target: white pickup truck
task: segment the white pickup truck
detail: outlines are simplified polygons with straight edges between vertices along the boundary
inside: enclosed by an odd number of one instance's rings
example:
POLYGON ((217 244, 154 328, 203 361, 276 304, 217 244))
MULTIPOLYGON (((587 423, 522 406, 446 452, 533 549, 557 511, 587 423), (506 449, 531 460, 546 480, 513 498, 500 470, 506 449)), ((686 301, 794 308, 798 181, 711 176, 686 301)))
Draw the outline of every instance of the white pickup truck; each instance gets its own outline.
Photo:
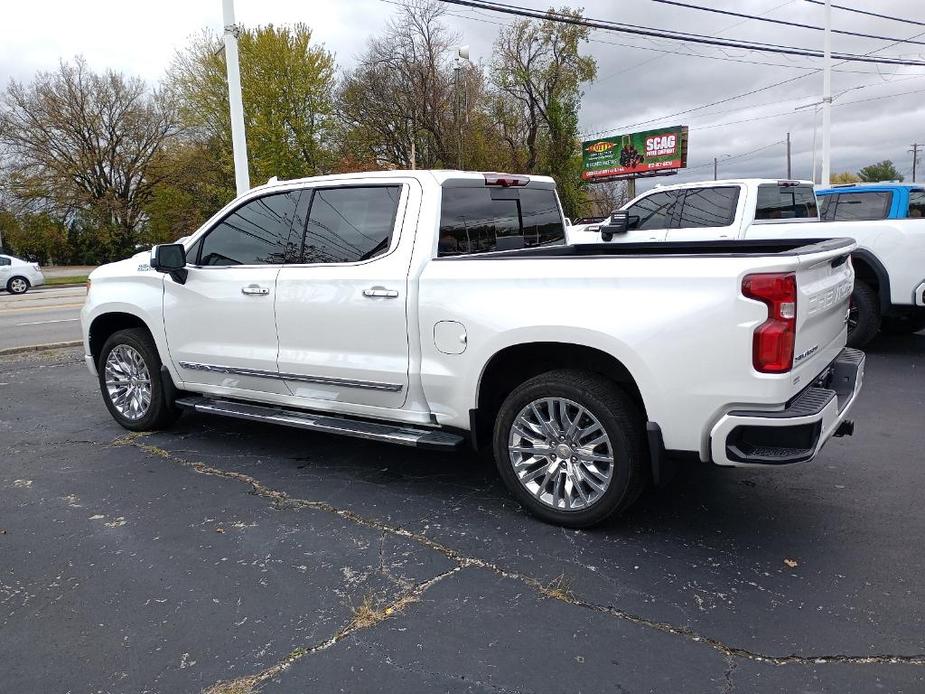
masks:
POLYGON ((813 185, 810 181, 754 179, 738 179, 659 186, 638 196, 622 208, 629 220, 626 233, 602 232, 609 222, 577 228, 568 235, 571 244, 594 244, 603 241, 621 243, 734 239, 769 239, 852 238, 859 244, 851 256, 857 279, 851 299, 848 345, 863 348, 883 328, 894 332, 916 332, 925 326, 925 221, 859 218, 851 221, 820 221, 813 185))
POLYGON ((852 432, 847 415, 861 387, 865 355, 845 347, 853 242, 844 240, 568 246, 555 186, 550 178, 446 171, 416 171, 339 175, 274 183, 254 189, 226 206, 181 244, 166 245, 93 271, 82 318, 87 366, 97 376, 105 403, 115 420, 132 431, 165 427, 184 409, 439 450, 459 449, 466 442, 492 449, 502 479, 525 507, 545 520, 575 527, 591 525, 630 505, 648 482, 662 475, 666 461, 680 456, 725 466, 774 465, 812 460, 829 437, 852 432))

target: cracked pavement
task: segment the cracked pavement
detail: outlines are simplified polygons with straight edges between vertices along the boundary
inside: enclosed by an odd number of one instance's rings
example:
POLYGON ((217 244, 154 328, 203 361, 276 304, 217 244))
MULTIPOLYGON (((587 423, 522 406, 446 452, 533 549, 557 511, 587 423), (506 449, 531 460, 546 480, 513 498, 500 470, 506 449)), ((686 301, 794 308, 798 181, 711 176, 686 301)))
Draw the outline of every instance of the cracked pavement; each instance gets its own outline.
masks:
POLYGON ((490 462, 469 454, 453 456, 187 413, 169 432, 131 436, 111 420, 77 350, 23 355, 0 361, 0 691, 392 692, 919 692, 925 690, 925 515, 921 512, 925 336, 880 340, 870 349, 865 389, 855 411, 857 435, 831 441, 814 464, 779 470, 686 469, 665 489, 646 494, 628 515, 586 532, 544 525, 524 513, 504 490, 490 462))

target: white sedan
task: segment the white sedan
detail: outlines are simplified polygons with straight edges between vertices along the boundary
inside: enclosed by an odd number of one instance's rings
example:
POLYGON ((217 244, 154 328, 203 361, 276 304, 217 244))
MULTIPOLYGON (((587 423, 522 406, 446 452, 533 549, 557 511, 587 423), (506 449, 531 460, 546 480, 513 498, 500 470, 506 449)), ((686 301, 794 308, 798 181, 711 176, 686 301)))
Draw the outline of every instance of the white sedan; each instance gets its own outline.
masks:
POLYGON ((23 294, 31 288, 45 284, 45 278, 38 264, 25 261, 9 255, 0 255, 0 288, 4 288, 12 294, 23 294))

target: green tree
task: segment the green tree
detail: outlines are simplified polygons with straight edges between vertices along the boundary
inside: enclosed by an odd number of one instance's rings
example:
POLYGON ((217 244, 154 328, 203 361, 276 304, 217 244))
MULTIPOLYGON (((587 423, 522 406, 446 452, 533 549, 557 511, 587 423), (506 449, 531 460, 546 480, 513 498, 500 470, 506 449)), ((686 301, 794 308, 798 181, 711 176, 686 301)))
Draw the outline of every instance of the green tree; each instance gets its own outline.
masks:
MULTIPOLYGON (((271 177, 295 178, 330 172, 333 158, 330 142, 334 129, 335 60, 331 53, 313 41, 311 28, 302 23, 289 27, 264 26, 242 30, 239 37, 240 69, 251 181, 262 183, 271 177)), ((233 197, 233 168, 225 57, 220 37, 206 31, 189 47, 176 56, 168 75, 168 83, 180 106, 180 113, 189 137, 215 154, 227 188, 227 197, 233 197)))
POLYGON ((904 177, 896 168, 891 160, 885 160, 880 162, 866 166, 858 171, 858 176, 861 181, 866 182, 893 181, 903 181, 904 177))
POLYGON ((861 180, 857 175, 849 171, 842 172, 831 174, 830 181, 833 184, 846 184, 860 182, 861 180))
POLYGON ((582 162, 578 130, 578 118, 574 104, 553 99, 547 108, 548 130, 544 151, 543 173, 552 176, 556 182, 560 199, 566 216, 577 217, 581 215, 586 206, 586 197, 583 183, 580 176, 582 162))
POLYGON ((10 254, 35 261, 42 264, 65 263, 70 260, 70 252, 66 230, 63 224, 45 213, 29 214, 18 217, 7 211, 2 211, 0 215, 0 232, 3 238, 4 250, 10 254))
POLYGON ((214 164, 223 157, 215 141, 200 142, 184 141, 164 149, 154 164, 156 170, 163 173, 160 184, 155 187, 153 194, 145 209, 148 221, 141 238, 142 243, 149 245, 172 242, 193 232, 234 195, 234 190, 228 177, 228 172, 214 164))

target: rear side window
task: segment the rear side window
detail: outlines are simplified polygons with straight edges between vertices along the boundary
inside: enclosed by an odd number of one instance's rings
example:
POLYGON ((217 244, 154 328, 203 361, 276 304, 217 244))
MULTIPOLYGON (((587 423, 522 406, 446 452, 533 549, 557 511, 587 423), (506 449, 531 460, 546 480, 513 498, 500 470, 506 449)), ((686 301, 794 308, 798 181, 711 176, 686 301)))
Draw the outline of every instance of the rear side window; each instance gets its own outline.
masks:
POLYGON ((401 192, 401 186, 369 186, 365 187, 342 187, 323 189, 315 189, 305 234, 302 262, 309 264, 355 262, 369 259, 386 253, 390 248, 401 192))
POLYGON ((758 187, 758 197, 755 216, 755 220, 794 219, 817 218, 818 214, 815 195, 811 185, 792 185, 762 184, 758 187))
POLYGON ((626 210, 629 216, 630 228, 643 230, 652 229, 667 229, 671 224, 678 195, 676 191, 665 191, 651 194, 632 205, 626 210))
POLYGON ((279 264, 291 261, 297 251, 301 235, 292 235, 291 231, 300 197, 300 191, 288 191, 253 199, 239 207, 214 226, 202 240, 199 264, 207 266, 258 265, 279 264))
POLYGON ((0 256, 0 266, 9 266, 11 265, 11 261, 10 259, 6 257, 0 256))
POLYGON ((833 203, 835 202, 836 195, 819 195, 818 199, 820 218, 824 221, 830 221, 834 213, 835 207, 833 203))
POLYGON ((734 221, 739 195, 739 189, 736 185, 727 187, 697 188, 683 190, 683 199, 679 221, 675 228, 689 228, 722 227, 731 225, 734 221))
POLYGON ((925 217, 925 191, 910 191, 908 217, 911 218, 920 218, 925 217))
POLYGON ((892 203, 892 192, 886 191, 872 191, 870 192, 844 192, 831 196, 833 200, 825 211, 825 220, 848 221, 871 220, 883 219, 887 217, 892 203))
POLYGON ((548 245, 563 244, 565 240, 563 221, 555 191, 551 189, 511 188, 486 187, 447 187, 443 188, 438 256, 443 257, 548 245))

